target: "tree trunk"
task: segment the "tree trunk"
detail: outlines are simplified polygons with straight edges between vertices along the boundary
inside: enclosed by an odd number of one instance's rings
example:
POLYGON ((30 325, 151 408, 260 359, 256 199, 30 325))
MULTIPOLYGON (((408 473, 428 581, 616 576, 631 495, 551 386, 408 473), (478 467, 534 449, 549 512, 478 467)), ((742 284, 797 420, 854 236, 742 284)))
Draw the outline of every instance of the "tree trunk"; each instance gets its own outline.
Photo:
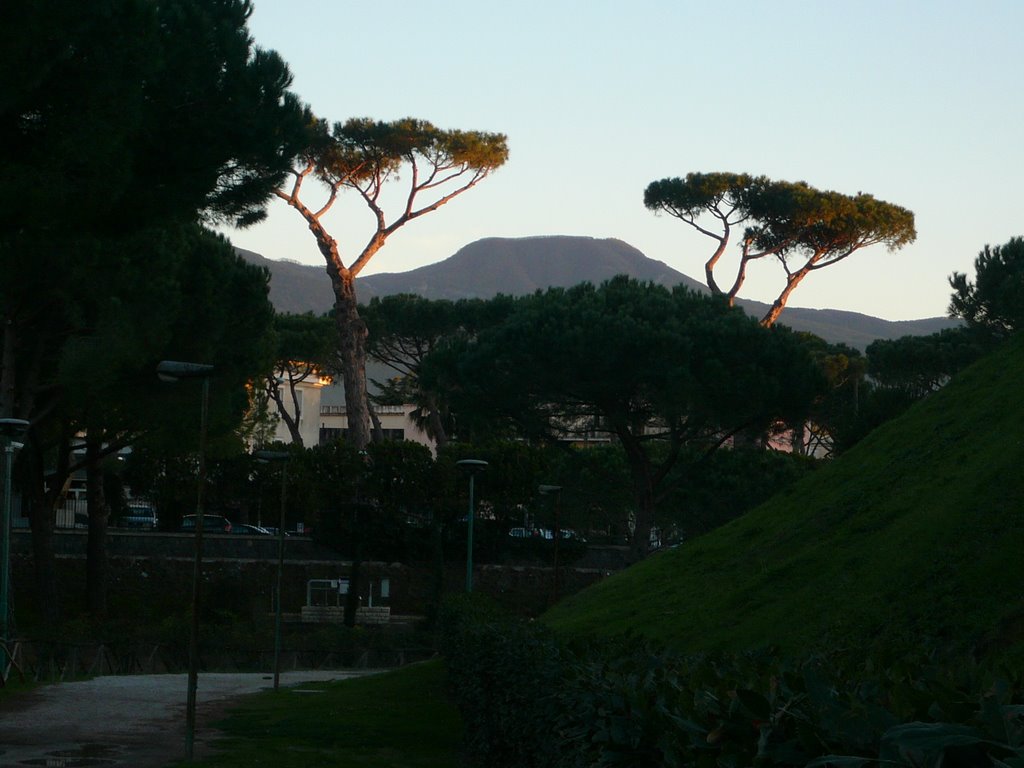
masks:
POLYGON ((441 415, 434 396, 431 395, 427 397, 426 403, 428 410, 427 422, 428 424, 428 432, 433 438, 438 449, 442 448, 447 444, 448 440, 441 415))
POLYGON ((769 310, 760 322, 761 326, 768 328, 774 325, 784 308, 791 294, 810 270, 811 261, 806 266, 788 276, 786 286, 773 303, 769 310))
POLYGON ((356 614, 360 604, 361 570, 363 553, 362 538, 362 511, 361 502, 357 500, 354 504, 352 510, 352 526, 351 539, 353 547, 352 563, 349 578, 349 590, 345 600, 343 615, 343 624, 348 627, 354 627, 356 623, 356 614))
POLYGON ((357 555, 352 562, 349 578, 349 591, 346 596, 343 613, 343 624, 348 627, 354 627, 356 623, 356 616, 360 603, 361 569, 362 562, 361 555, 357 555))
POLYGON ((43 618, 50 626, 59 623, 60 613, 55 568, 55 558, 53 546, 53 505, 48 494, 44 492, 43 458, 38 448, 33 445, 27 448, 32 480, 23 491, 23 499, 27 499, 31 534, 35 588, 35 597, 43 618))
POLYGON ((640 445, 630 434, 619 434, 631 471, 636 507, 636 514, 633 534, 630 544, 630 562, 638 562, 646 557, 650 550, 650 537, 654 522, 654 491, 652 479, 652 469, 650 461, 640 445))
MULTIPOLYGON (((294 382, 289 378, 287 384, 291 402, 294 409, 294 417, 288 410, 284 403, 284 397, 281 391, 282 385, 277 379, 275 370, 267 380, 267 394, 274 402, 277 407, 279 418, 285 423, 293 443, 299 447, 304 448, 304 442, 300 432, 299 425, 301 418, 301 412, 294 382)), ((287 371, 282 371, 282 378, 289 375, 287 371)))
POLYGON ((100 452, 101 446, 94 438, 87 438, 86 445, 87 496, 88 522, 86 577, 87 609, 94 618, 103 618, 106 613, 107 573, 107 527, 109 512, 104 489, 104 475, 101 465, 100 452))
POLYGON ((428 607, 428 625, 432 628, 436 626, 439 610, 445 594, 445 566, 443 534, 441 517, 436 510, 432 510, 431 525, 431 601, 428 607))
POLYGON ((349 441, 359 450, 364 450, 370 441, 370 424, 365 371, 367 326, 359 315, 353 277, 349 274, 337 276, 333 283, 335 296, 334 316, 339 338, 339 353, 345 390, 345 401, 349 441))
POLYGON ((371 420, 373 441, 377 443, 383 442, 384 438, 382 425, 372 405, 368 403, 368 412, 371 420))

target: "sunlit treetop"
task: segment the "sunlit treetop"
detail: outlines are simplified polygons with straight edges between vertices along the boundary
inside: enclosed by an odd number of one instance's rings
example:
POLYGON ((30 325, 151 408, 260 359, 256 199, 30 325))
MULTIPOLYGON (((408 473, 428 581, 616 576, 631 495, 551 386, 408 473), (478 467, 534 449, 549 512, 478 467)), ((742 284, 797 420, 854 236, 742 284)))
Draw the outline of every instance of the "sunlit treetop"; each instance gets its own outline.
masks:
POLYGON ((439 129, 426 120, 407 118, 389 122, 363 118, 354 118, 342 123, 335 123, 328 134, 321 123, 321 135, 309 159, 315 162, 317 175, 327 184, 333 186, 339 184, 362 190, 377 191, 406 164, 410 166, 415 190, 427 190, 461 177, 463 189, 507 162, 508 156, 507 140, 504 134, 471 131, 439 129))
POLYGON ((871 195, 862 193, 852 196, 832 191, 820 191, 803 182, 759 182, 752 184, 745 197, 744 208, 748 219, 758 222, 746 230, 744 239, 752 241, 755 248, 766 254, 775 254, 783 259, 798 255, 815 260, 812 268, 819 268, 844 258, 860 248, 883 243, 892 251, 912 242, 916 237, 913 213, 902 207, 878 200, 871 195))
POLYGON ((786 284, 762 324, 773 325, 795 287, 809 272, 839 262, 862 248, 882 244, 893 252, 917 239, 913 212, 861 192, 853 196, 833 191, 818 190, 805 182, 774 181, 766 176, 724 173, 697 173, 652 182, 644 192, 644 205, 652 211, 672 215, 718 243, 705 265, 706 282, 713 293, 725 296, 732 303, 744 282, 748 262, 773 255, 784 268, 786 284), (740 258, 731 287, 720 287, 714 272, 725 252, 735 227, 745 226, 739 244, 740 258))
POLYGON ((322 227, 321 218, 332 207, 342 189, 354 190, 362 197, 376 220, 375 230, 355 261, 346 269, 338 262, 336 267, 356 275, 383 244, 386 238, 413 219, 435 210, 475 185, 508 160, 507 138, 504 134, 438 128, 428 121, 415 118, 404 118, 393 121, 379 121, 368 118, 354 118, 330 125, 324 120, 311 121, 309 143, 302 164, 292 171, 293 181, 290 191, 280 190, 277 195, 300 211, 317 235, 322 249, 330 262, 331 238, 322 227), (299 199, 302 182, 312 174, 328 188, 327 201, 317 210, 306 208, 299 199), (388 183, 401 181, 406 183, 405 205, 389 220, 380 202, 380 195, 388 183))

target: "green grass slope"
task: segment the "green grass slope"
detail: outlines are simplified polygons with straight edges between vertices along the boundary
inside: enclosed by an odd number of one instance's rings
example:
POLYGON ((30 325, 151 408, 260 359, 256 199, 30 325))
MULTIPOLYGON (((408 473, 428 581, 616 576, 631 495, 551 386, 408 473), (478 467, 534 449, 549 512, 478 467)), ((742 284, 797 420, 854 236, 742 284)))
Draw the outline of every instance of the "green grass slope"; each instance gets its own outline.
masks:
POLYGON ((965 371, 942 390, 878 430, 851 451, 732 524, 678 548, 657 555, 553 607, 544 620, 562 633, 600 636, 633 632, 687 651, 734 649, 775 645, 792 652, 818 647, 903 649, 922 643, 925 637, 1024 660, 1024 376, 1024 334, 1007 347, 965 371))

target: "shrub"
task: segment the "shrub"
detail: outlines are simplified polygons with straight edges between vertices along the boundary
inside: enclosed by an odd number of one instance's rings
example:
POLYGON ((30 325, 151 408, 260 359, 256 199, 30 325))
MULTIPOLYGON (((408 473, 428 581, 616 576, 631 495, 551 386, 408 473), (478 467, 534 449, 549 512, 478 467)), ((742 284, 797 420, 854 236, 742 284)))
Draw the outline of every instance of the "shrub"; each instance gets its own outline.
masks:
POLYGON ((937 664, 926 654, 879 669, 863 663, 853 664, 837 655, 786 659, 770 652, 708 656, 682 656, 625 638, 613 643, 566 645, 544 627, 499 616, 481 603, 464 602, 446 606, 442 616, 443 646, 453 691, 465 723, 467 757, 472 765, 514 768, 606 766, 801 766, 857 768, 866 764, 946 767, 961 765, 1024 768, 1024 708, 1019 677, 1012 682, 996 680, 975 667, 937 664))

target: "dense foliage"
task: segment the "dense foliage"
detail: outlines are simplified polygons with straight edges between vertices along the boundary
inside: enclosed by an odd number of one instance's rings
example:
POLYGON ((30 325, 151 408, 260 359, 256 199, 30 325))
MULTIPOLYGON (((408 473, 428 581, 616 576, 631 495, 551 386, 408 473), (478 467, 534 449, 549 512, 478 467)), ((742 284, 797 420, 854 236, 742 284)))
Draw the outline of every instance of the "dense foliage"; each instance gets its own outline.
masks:
POLYGON ((952 316, 963 318, 971 327, 978 327, 997 337, 1002 337, 1024 328, 1024 237, 1014 237, 1005 244, 992 247, 986 245, 975 260, 975 281, 971 282, 965 274, 955 272, 950 278, 950 284, 954 291, 950 302, 949 311, 952 316))
POLYGON ((471 765, 516 767, 667 766, 856 766, 882 764, 919 768, 995 765, 1017 768, 1024 764, 1024 680, 1019 671, 1003 676, 923 653, 882 664, 840 653, 789 658, 767 651, 741 654, 684 656, 628 638, 593 645, 567 643, 542 626, 513 621, 484 606, 462 603, 449 604, 443 616, 443 645, 453 692, 465 725, 465 749, 471 765))
POLYGON ((211 411, 211 430, 222 434, 238 424, 245 399, 244 381, 267 366, 265 342, 271 315, 265 273, 239 261, 227 243, 201 226, 211 222, 252 223, 262 218, 265 205, 305 138, 309 115, 289 88, 291 75, 279 55, 256 47, 246 27, 252 8, 248 0, 109 0, 93 3, 45 0, 0 4, 0 273, 0 317, 4 329, 0 362, 0 415, 31 422, 17 474, 31 525, 38 603, 57 612, 51 539, 53 512, 73 471, 84 468, 89 477, 89 554, 90 609, 101 613, 106 506, 101 494, 103 461, 147 431, 174 434, 187 451, 198 431, 198 391, 185 385, 158 404, 154 369, 160 359, 217 362, 220 376, 211 411), (72 437, 87 432, 85 460, 72 452, 72 437))
POLYGON ((426 360, 436 349, 456 339, 474 335, 483 328, 501 321, 514 304, 512 298, 499 296, 491 300, 469 299, 457 301, 431 300, 406 293, 373 299, 359 310, 368 327, 367 352, 371 358, 385 365, 389 373, 387 381, 373 381, 379 392, 373 399, 380 404, 415 403, 413 417, 440 448, 455 430, 455 423, 446 391, 442 388, 425 386, 420 375, 426 360))
POLYGON ((567 289, 553 288, 519 300, 505 320, 468 339, 460 338, 431 357, 425 377, 429 386, 446 388, 462 419, 510 425, 516 434, 529 438, 567 441, 584 440, 595 431, 612 435, 625 452, 634 494, 635 536, 632 543, 637 559, 646 554, 658 499, 685 446, 709 454, 736 437, 760 440, 770 429, 801 423, 821 380, 800 340, 784 328, 764 329, 740 311, 717 299, 678 288, 672 290, 619 276, 598 286, 583 284, 567 289))

